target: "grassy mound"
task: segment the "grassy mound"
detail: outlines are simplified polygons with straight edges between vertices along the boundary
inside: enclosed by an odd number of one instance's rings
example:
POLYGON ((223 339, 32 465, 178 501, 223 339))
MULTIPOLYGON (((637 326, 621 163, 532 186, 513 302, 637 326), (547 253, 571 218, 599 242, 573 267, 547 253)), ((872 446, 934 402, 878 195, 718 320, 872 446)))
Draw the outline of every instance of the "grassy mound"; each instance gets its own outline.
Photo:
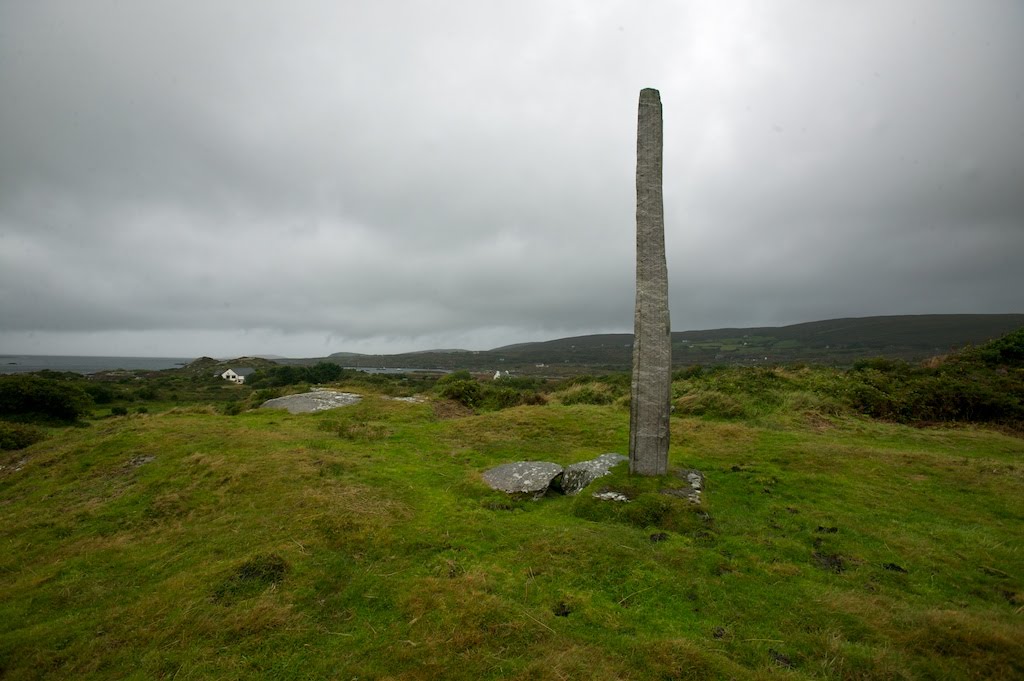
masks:
POLYGON ((369 393, 360 404, 329 412, 299 415, 263 410, 226 415, 217 409, 185 407, 95 420, 89 428, 54 429, 46 440, 0 456, 0 675, 12 679, 116 678, 697 679, 1011 678, 1024 676, 1024 576, 1018 548, 1024 543, 1024 440, 973 426, 923 429, 851 415, 810 383, 832 380, 793 369, 768 377, 679 379, 675 403, 699 388, 733 396, 742 414, 673 416, 671 464, 703 470, 708 482, 701 507, 659 494, 619 472, 594 484, 631 492, 635 501, 616 507, 584 495, 520 502, 486 488, 479 475, 491 466, 525 458, 567 464, 626 447, 629 413, 614 404, 532 404, 452 418, 439 418, 435 402, 402 402, 369 393))

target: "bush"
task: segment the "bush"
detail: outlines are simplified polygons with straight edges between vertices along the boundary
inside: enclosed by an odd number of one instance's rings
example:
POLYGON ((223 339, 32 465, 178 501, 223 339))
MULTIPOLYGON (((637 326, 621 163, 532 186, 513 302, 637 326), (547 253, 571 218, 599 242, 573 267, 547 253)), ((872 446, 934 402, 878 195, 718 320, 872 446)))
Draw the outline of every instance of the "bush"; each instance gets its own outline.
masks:
POLYGON ((137 399, 150 401, 158 399, 158 392, 154 386, 144 386, 135 392, 135 396, 137 399))
POLYGON ((252 396, 252 401, 258 404, 262 404, 262 403, 282 396, 282 390, 271 388, 264 388, 254 392, 252 396))
POLYGON ((91 398, 80 386, 66 380, 43 378, 30 375, 21 374, 17 375, 0 376, 0 415, 13 415, 48 418, 64 421, 72 421, 84 414, 91 404, 91 398))
POLYGON ((333 363, 321 362, 311 367, 307 368, 308 382, 322 384, 339 380, 345 374, 345 370, 339 365, 333 363))
POLYGON ((242 413, 244 406, 241 402, 233 400, 223 403, 220 407, 220 411, 223 415, 234 416, 242 413))
POLYGON ((498 410, 523 405, 542 405, 547 403, 547 399, 541 394, 533 391, 516 389, 499 385, 498 387, 490 386, 485 387, 480 402, 480 406, 485 409, 498 410))
POLYGON ((705 416, 723 419, 732 419, 746 416, 746 410, 743 403, 733 396, 714 390, 700 390, 693 393, 683 395, 674 402, 675 413, 682 415, 705 416))
POLYGON ((298 366, 286 365, 257 370, 246 380, 246 384, 255 388, 260 388, 292 386, 303 383, 324 384, 350 378, 362 372, 350 371, 333 362, 320 362, 312 366, 298 366))
POLYGON ((562 404, 567 405, 583 404, 602 405, 611 404, 619 396, 607 384, 594 382, 573 386, 557 395, 562 404))
POLYGON ((700 365, 692 365, 688 367, 674 371, 672 375, 672 380, 675 381, 687 380, 701 377, 704 373, 704 367, 700 365))
POLYGON ((453 400, 471 408, 476 407, 480 403, 483 391, 479 383, 471 379, 466 380, 438 381, 437 388, 438 394, 442 397, 453 400))
POLYGON ((1010 366, 1021 367, 1024 363, 1024 328, 989 342, 979 347, 967 349, 959 353, 960 361, 977 362, 989 366, 1010 366))
POLYGON ((91 383, 86 385, 84 389, 87 394, 91 397, 95 404, 102 405, 111 403, 115 397, 114 391, 108 386, 98 383, 91 383))
POLYGON ((116 416, 125 416, 129 413, 127 408, 123 406, 116 406, 111 408, 111 415, 116 416))
POLYGON ((37 427, 25 424, 4 422, 0 420, 0 450, 19 450, 27 447, 46 438, 45 433, 37 427))
POLYGON ((462 381, 471 381, 473 378, 469 371, 464 370, 460 370, 445 375, 437 380, 436 385, 440 386, 450 383, 462 381))
POLYGON ((977 348, 973 348, 918 366, 896 361, 879 359, 858 362, 847 375, 843 395, 853 408, 869 416, 901 422, 958 421, 1016 424, 1024 420, 1024 373, 1013 365, 1024 345, 1024 331, 1019 331, 977 348))
POLYGON ((547 399, 536 390, 541 384, 541 380, 529 378, 510 377, 492 381, 481 382, 474 379, 468 371, 458 371, 447 375, 437 380, 434 387, 437 394, 444 398, 453 400, 472 409, 498 410, 523 405, 546 405, 547 399))

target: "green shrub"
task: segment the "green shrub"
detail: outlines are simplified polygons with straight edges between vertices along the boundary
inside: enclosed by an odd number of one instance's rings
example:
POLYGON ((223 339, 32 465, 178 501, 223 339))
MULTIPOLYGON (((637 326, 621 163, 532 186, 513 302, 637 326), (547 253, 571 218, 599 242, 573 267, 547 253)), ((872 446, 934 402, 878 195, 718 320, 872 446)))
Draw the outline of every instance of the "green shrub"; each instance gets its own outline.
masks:
POLYGON ((556 394, 563 405, 583 404, 604 405, 613 403, 619 395, 607 384, 595 382, 572 386, 566 390, 556 394))
POLYGON ((346 372, 340 365, 334 363, 324 362, 320 362, 315 365, 307 368, 308 382, 322 384, 339 380, 346 372))
POLYGON ((115 392, 109 386, 99 383, 89 383, 84 388, 85 392, 91 397, 95 404, 102 405, 111 403, 115 397, 115 392))
POLYGON ((967 362, 976 362, 991 366, 1010 366, 1021 367, 1024 363, 1024 327, 1014 332, 1007 334, 1002 337, 991 341, 979 347, 966 349, 959 354, 959 360, 967 362))
POLYGON ((67 421, 72 421, 85 414, 92 402, 88 394, 78 385, 68 380, 46 378, 30 375, 18 374, 16 375, 0 376, 0 415, 45 418, 67 421))
POLYGON ((1016 332, 978 348, 971 348, 956 354, 918 366, 892 360, 878 359, 859 361, 845 377, 845 384, 838 392, 854 409, 872 417, 901 422, 957 421, 1017 424, 1024 422, 1024 371, 1014 366, 1024 341, 1024 332, 1016 332))
POLYGON ((700 365, 692 365, 688 367, 674 371, 672 375, 672 380, 675 381, 687 380, 701 377, 705 372, 704 367, 700 365))
POLYGON ((494 385, 504 388, 509 388, 520 391, 537 391, 544 385, 544 380, 534 377, 508 376, 504 376, 494 381, 494 385))
POLYGON ((733 419, 748 415, 743 403, 733 396, 714 390, 700 390, 682 396, 674 401, 675 413, 682 415, 703 416, 724 419, 733 419))
POLYGON ((282 391, 274 388, 264 388, 254 392, 252 397, 253 401, 259 404, 282 396, 282 391))
POLYGON ((129 414, 128 409, 124 406, 119 406, 112 407, 110 413, 114 416, 125 416, 129 414))
POLYGON ((361 372, 348 371, 336 363, 328 362, 320 362, 312 366, 298 366, 286 365, 257 370, 247 380, 246 384, 257 388, 290 386, 302 383, 322 384, 338 381, 344 378, 348 378, 361 372))
POLYGON ((146 385, 134 392, 137 399, 150 401, 158 399, 158 391, 154 386, 146 385))
POLYGON ((785 408, 790 411, 831 416, 837 416, 843 413, 845 409, 844 405, 836 398, 830 395, 801 390, 785 394, 785 408))
POLYGON ((17 450, 25 448, 46 438, 45 433, 40 429, 32 425, 0 421, 0 450, 17 450))
POLYGON ((220 413, 229 416, 234 416, 240 414, 244 409, 243 403, 235 400, 231 400, 220 405, 220 413))
POLYGON ((469 371, 464 370, 460 370, 445 375, 438 379, 436 383, 437 386, 463 381, 473 380, 473 378, 469 371))
POLYGON ((482 395, 480 399, 480 408, 491 410, 498 410, 523 405, 542 405, 547 403, 547 399, 542 394, 529 390, 520 390, 499 384, 482 387, 482 395))
POLYGON ((453 400, 471 408, 478 406, 481 400, 483 394, 483 390, 478 382, 471 379, 465 380, 438 381, 437 388, 438 394, 442 397, 453 400))

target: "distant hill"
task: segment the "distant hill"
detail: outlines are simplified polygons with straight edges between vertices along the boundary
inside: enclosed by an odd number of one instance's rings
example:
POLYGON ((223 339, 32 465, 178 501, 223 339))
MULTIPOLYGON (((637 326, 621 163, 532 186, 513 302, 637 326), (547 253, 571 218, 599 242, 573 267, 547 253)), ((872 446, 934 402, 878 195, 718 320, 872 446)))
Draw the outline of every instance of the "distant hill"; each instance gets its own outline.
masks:
MULTIPOLYGON (((697 364, 766 364, 786 362, 804 362, 849 365, 858 359, 881 356, 912 361, 946 353, 957 348, 988 341, 1024 326, 1024 314, 914 315, 832 319, 778 327, 729 328, 672 332, 673 363, 678 366, 697 364)), ((328 358, 279 360, 283 363, 307 364, 326 359, 355 367, 431 369, 492 371, 499 368, 528 373, 548 373, 576 372, 582 369, 608 371, 628 370, 631 365, 633 335, 629 333, 589 335, 505 346, 486 351, 436 350, 389 355, 334 353, 328 358)))

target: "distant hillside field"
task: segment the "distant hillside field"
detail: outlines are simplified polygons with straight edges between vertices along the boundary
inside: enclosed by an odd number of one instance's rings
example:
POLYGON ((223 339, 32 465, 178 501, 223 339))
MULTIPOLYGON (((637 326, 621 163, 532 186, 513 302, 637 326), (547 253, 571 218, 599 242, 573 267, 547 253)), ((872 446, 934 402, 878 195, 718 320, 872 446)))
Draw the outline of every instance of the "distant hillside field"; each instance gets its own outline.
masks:
MULTIPOLYGON (((677 366, 726 364, 759 365, 795 362, 849 366, 859 359, 878 357, 916 361, 969 345, 983 343, 1024 326, 1024 314, 914 315, 836 319, 776 327, 736 328, 673 332, 673 363, 677 366)), ((354 367, 491 370, 505 369, 528 373, 556 374, 581 368, 593 370, 618 371, 630 369, 632 353, 632 333, 591 335, 504 346, 487 351, 439 350, 389 355, 366 355, 338 352, 328 358, 280 360, 285 363, 312 363, 325 359, 354 367)))

